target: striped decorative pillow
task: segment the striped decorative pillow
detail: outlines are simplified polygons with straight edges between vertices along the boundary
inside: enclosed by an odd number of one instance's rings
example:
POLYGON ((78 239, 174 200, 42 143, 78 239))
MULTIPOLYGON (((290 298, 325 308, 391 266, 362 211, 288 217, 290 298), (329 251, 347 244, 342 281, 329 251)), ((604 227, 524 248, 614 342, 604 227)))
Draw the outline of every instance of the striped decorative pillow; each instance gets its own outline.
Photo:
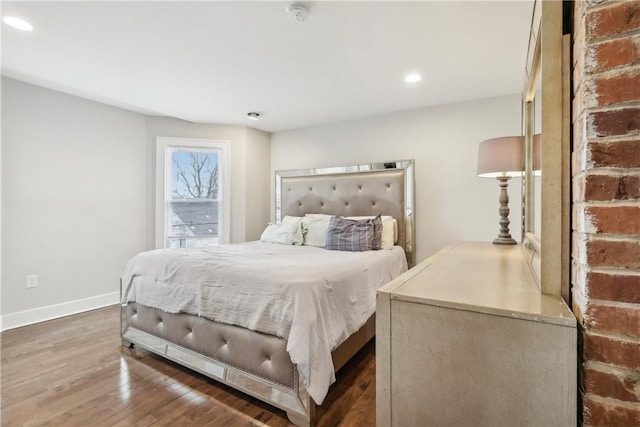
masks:
POLYGON ((380 250, 382 247, 382 235, 383 227, 381 217, 379 214, 374 219, 370 220, 373 224, 374 229, 374 233, 372 247, 373 250, 380 250))
POLYGON ((359 220, 353 220, 340 217, 331 218, 327 232, 326 245, 326 249, 330 250, 353 251, 367 251, 375 248, 380 249, 382 224, 379 216, 373 219, 359 220))

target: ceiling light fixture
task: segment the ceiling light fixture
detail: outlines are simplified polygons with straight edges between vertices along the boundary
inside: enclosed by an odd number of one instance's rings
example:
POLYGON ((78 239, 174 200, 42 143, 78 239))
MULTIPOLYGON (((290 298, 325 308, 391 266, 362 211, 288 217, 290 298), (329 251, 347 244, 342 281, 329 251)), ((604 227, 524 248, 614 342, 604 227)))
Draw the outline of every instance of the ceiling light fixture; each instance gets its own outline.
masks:
POLYGON ((249 112, 247 115, 248 118, 254 120, 259 120, 260 114, 256 112, 249 112))
POLYGON ((416 73, 412 73, 407 75, 406 75, 404 79, 406 83, 415 83, 421 80, 422 77, 418 74, 416 73))
POLYGON ((6 24, 14 28, 24 31, 32 31, 33 27, 30 23, 23 19, 13 16, 7 16, 3 18, 3 20, 6 24))
POLYGON ((293 4, 287 7, 287 12, 289 19, 295 22, 300 23, 304 22, 307 18, 308 14, 308 10, 304 6, 297 4, 293 4))

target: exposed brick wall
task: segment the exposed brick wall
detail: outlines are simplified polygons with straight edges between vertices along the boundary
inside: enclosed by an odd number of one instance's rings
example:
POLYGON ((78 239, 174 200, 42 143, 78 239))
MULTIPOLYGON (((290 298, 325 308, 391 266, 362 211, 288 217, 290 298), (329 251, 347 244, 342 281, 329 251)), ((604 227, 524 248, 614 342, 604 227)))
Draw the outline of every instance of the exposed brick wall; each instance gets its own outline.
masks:
POLYGON ((586 426, 640 426, 640 1, 587 0, 574 2, 573 59, 573 138, 572 185, 573 191, 572 286, 574 311, 580 322, 581 337, 579 341, 582 423, 586 426))

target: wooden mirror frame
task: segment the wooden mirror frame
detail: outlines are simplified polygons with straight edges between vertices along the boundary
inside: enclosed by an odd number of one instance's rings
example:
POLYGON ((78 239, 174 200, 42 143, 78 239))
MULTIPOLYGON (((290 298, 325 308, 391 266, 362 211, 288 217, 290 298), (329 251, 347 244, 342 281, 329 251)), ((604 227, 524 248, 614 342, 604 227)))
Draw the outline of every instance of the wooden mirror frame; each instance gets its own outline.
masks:
POLYGON ((523 190, 524 215, 523 222, 523 248, 527 253, 532 271, 543 294, 562 296, 566 303, 570 302, 569 274, 570 270, 570 151, 569 146, 570 108, 570 46, 569 39, 562 36, 563 14, 563 2, 548 0, 534 2, 534 8, 523 94, 523 130, 525 142, 525 168, 523 190), (533 100, 535 96, 535 84, 538 73, 542 73, 542 105, 541 166, 542 172, 541 219, 540 239, 534 232, 533 191, 533 100), (536 22, 536 13, 540 14, 539 28, 536 22))

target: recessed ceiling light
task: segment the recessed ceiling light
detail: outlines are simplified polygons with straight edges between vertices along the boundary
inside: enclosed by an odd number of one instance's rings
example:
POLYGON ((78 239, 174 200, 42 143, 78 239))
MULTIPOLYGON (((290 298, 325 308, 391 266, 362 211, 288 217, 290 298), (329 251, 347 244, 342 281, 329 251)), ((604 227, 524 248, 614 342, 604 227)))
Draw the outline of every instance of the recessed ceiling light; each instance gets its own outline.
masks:
POLYGON ((418 74, 416 73, 412 73, 407 75, 406 75, 404 79, 406 83, 415 83, 421 80, 422 77, 418 74))
POLYGON ((33 26, 28 22, 20 18, 13 16, 7 16, 3 18, 3 20, 6 24, 14 28, 24 31, 31 31, 33 30, 33 26))
POLYGON ((259 120, 260 114, 256 112, 249 112, 247 115, 247 117, 253 120, 259 120))

